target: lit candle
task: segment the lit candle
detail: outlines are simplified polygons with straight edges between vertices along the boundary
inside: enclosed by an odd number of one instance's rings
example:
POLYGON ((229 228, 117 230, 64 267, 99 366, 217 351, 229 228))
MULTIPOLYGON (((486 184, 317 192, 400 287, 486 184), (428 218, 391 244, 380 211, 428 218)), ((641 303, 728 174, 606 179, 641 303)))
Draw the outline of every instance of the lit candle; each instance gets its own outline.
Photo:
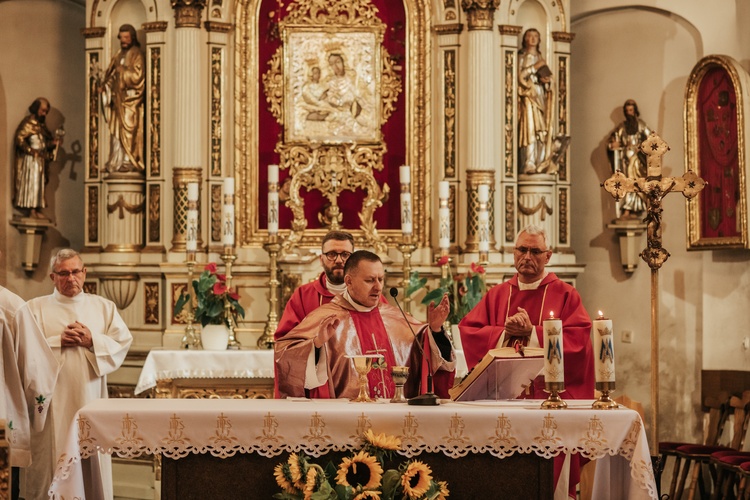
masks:
POLYGON ((545 358, 544 367, 545 383, 564 383, 563 333, 562 324, 562 320, 554 317, 554 312, 550 311, 550 318, 543 321, 543 337, 545 358))
POLYGON ((602 383, 615 383, 615 361, 613 343, 613 325, 612 320, 604 317, 602 311, 599 311, 599 315, 593 322, 594 335, 595 369, 595 380, 597 384, 602 383))
POLYGON ((403 184, 410 184, 410 166, 406 165, 401 165, 399 171, 400 183, 403 184))
MULTIPOLYGON (((186 251, 189 253, 193 253, 197 251, 198 228, 198 212, 199 184, 196 182, 191 182, 187 184, 187 202, 186 225, 186 251)), ((192 260, 189 256, 187 260, 192 260)))
POLYGON ((234 177, 224 178, 223 187, 222 225, 222 242, 225 247, 233 247, 235 242, 235 218, 234 195, 234 177))

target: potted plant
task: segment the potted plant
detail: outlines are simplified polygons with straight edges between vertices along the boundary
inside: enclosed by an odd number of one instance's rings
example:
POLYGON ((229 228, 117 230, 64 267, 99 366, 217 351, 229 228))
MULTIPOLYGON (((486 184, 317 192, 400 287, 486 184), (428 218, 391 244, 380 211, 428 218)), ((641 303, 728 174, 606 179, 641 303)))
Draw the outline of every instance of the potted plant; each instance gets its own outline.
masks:
MULTIPOLYGON (((447 320, 452 326, 458 325, 462 318, 477 305, 487 290, 485 278, 486 272, 483 266, 472 262, 466 274, 454 276, 451 269, 447 266, 447 274, 440 279, 437 287, 428 291, 422 300, 422 304, 427 305, 433 301, 437 304, 447 292, 449 297, 450 311, 447 320)), ((420 278, 417 270, 410 274, 410 280, 405 294, 410 295, 425 287, 428 278, 420 278)), ((449 261, 449 256, 443 256, 437 261, 437 265, 441 267, 447 265, 449 261)), ((457 336, 453 335, 455 348, 459 348, 457 336)))
MULTIPOLYGON (((197 279, 192 280, 192 286, 195 297, 195 305, 194 320, 202 325, 201 339, 204 349, 226 349, 229 334, 228 329, 233 323, 236 327, 238 316, 244 319, 245 311, 239 303, 239 296, 236 291, 226 286, 226 275, 217 273, 217 267, 215 263, 209 263, 197 279)), ((178 315, 193 296, 187 290, 183 290, 175 303, 174 314, 178 315)))

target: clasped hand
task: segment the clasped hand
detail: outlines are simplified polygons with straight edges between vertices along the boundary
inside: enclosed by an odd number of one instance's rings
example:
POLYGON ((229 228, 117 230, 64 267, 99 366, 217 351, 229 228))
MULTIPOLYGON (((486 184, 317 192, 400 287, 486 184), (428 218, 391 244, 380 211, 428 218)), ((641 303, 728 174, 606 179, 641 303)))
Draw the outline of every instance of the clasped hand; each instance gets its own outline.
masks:
POLYGON ((61 336, 61 345, 64 347, 80 347, 89 348, 93 347, 92 335, 88 327, 77 321, 66 327, 61 336))
POLYGON ((505 325, 505 332, 511 336, 519 337, 530 336, 534 328, 532 323, 526 310, 518 306, 517 313, 507 318, 505 325))

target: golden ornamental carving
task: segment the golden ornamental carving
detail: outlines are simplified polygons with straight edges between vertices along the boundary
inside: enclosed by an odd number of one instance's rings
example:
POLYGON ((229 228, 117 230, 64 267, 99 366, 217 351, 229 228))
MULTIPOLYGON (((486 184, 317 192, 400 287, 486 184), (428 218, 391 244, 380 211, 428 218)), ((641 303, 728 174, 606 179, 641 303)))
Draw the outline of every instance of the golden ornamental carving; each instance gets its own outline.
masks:
POLYGON ((175 24, 176 28, 194 27, 198 28, 200 27, 201 15, 203 9, 206 5, 206 0, 171 0, 171 5, 175 12, 175 24))
POLYGON ((516 228, 515 219, 516 219, 514 207, 515 207, 515 187, 506 185, 505 192, 505 243, 512 243, 515 239, 516 228))
POLYGON ((518 206, 520 213, 528 216, 540 212, 540 220, 545 221, 547 215, 552 215, 553 211, 552 207, 548 205, 547 201, 545 196, 541 196, 540 201, 536 205, 529 207, 523 205, 519 198, 518 206))
POLYGON ((102 27, 91 27, 87 28, 80 29, 81 34, 86 38, 99 38, 103 37, 106 33, 106 28, 102 27))
POLYGON ((554 31, 551 34, 554 41, 572 43, 575 37, 575 33, 554 31))
POLYGON ((88 179, 96 179, 99 175, 99 149, 98 145, 99 131, 99 117, 98 86, 96 74, 92 69, 99 66, 99 52, 91 52, 89 55, 89 88, 88 92, 89 100, 89 106, 88 121, 89 125, 88 168, 88 179))
POLYGON ((454 177, 456 174, 456 50, 453 49, 444 51, 444 177, 454 177))
POLYGON ((211 228, 211 243, 221 243, 222 239, 222 233, 221 228, 222 224, 222 200, 221 196, 222 192, 222 185, 218 184, 214 184, 210 186, 210 202, 211 210, 210 208, 211 228))
POLYGON ((159 325, 159 282, 144 282, 144 288, 145 302, 144 306, 145 314, 145 323, 148 324, 159 325))
POLYGON ((151 149, 149 170, 152 177, 157 177, 161 175, 161 47, 149 47, 150 59, 150 72, 151 92, 149 92, 151 123, 149 128, 151 149))
POLYGON ((142 24, 143 30, 148 33, 153 32, 163 32, 167 30, 168 26, 168 21, 154 21, 152 22, 147 22, 142 24))
POLYGON ((302 276, 299 274, 286 272, 281 274, 281 291, 280 310, 284 310, 287 303, 296 289, 302 285, 302 276))
POLYGON ((283 113, 283 106, 284 88, 282 64, 283 58, 283 50, 280 46, 274 54, 269 62, 269 68, 267 72, 262 75, 262 80, 265 91, 266 101, 269 106, 269 110, 274 117, 280 124, 284 124, 283 113))
POLYGON ((336 25, 352 27, 373 26, 383 26, 382 21, 377 17, 378 9, 367 0, 350 0, 343 2, 339 0, 301 0, 287 5, 288 14, 282 24, 287 25, 336 25))
POLYGON ((515 134, 515 129, 514 122, 516 109, 514 92, 515 86, 514 69, 516 58, 516 53, 512 50, 506 50, 505 55, 504 76, 505 74, 504 117, 504 164, 505 177, 514 178, 516 170, 514 167, 514 153, 516 149, 514 146, 515 134))
POLYGON ((211 174, 215 176, 220 176, 222 169, 222 139, 223 135, 222 124, 222 105, 223 97, 222 93, 223 83, 223 55, 224 49, 221 47, 211 47, 211 119, 210 123, 211 137, 210 141, 211 152, 210 156, 211 162, 211 174))
POLYGON ((98 236, 98 221, 99 199, 99 191, 98 186, 89 185, 88 188, 88 203, 87 220, 88 232, 87 243, 97 243, 99 239, 98 236))
POLYGON ((501 35, 507 35, 518 36, 521 34, 522 28, 521 26, 511 25, 498 25, 498 30, 501 35))
POLYGON ((561 187, 558 192, 559 206, 558 210, 559 216, 559 231, 558 240, 560 244, 568 244, 568 189, 561 187))
POLYGON ((435 33, 439 35, 456 35, 460 34, 463 30, 463 23, 449 23, 447 24, 436 25, 432 28, 435 33))
POLYGON ((98 286, 97 282, 94 282, 88 281, 84 283, 83 288, 84 292, 89 294, 96 295, 98 294, 97 289, 98 291, 98 286))
POLYGON ((119 219, 125 219, 125 210, 129 213, 134 215, 143 212, 145 207, 143 201, 134 204, 126 201, 122 195, 119 195, 117 201, 111 204, 107 204, 107 210, 108 214, 110 214, 117 210, 119 219))
POLYGON ((230 23, 214 21, 205 21, 204 25, 207 32, 229 33, 234 30, 234 25, 230 23))
POLYGON ((373 176, 373 170, 383 170, 382 157, 385 151, 384 147, 363 146, 352 143, 345 145, 294 145, 278 144, 277 151, 281 157, 280 169, 289 169, 291 175, 290 192, 286 205, 293 213, 292 230, 282 246, 282 252, 287 252, 299 245, 307 225, 304 210, 304 201, 299 193, 302 187, 319 191, 329 200, 324 213, 319 215, 320 222, 332 230, 339 229, 342 216, 337 200, 342 191, 362 189, 366 194, 359 217, 366 242, 378 252, 385 252, 387 247, 378 234, 376 224, 373 220, 374 211, 382 205, 391 190, 387 184, 381 188, 373 176))
POLYGON ((157 184, 149 185, 148 206, 148 236, 149 242, 157 242, 161 240, 161 219, 160 215, 161 195, 161 186, 157 184))

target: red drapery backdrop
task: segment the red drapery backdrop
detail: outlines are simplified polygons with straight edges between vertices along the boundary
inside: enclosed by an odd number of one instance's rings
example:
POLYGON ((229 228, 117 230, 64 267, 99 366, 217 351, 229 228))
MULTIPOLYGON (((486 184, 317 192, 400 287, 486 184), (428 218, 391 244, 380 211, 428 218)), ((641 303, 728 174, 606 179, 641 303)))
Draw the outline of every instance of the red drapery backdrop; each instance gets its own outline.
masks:
POLYGON ((710 238, 738 236, 737 221, 738 216, 737 211, 740 198, 739 183, 737 106, 736 93, 729 74, 725 69, 717 66, 708 70, 701 81, 698 94, 698 109, 700 165, 700 175, 708 184, 701 194, 701 236, 710 238))
MULTIPOLYGON (((383 159, 384 169, 373 173, 380 186, 387 182, 391 189, 390 198, 374 214, 378 229, 400 229, 399 204, 399 166, 405 163, 406 116, 404 90, 395 104, 395 111, 382 128, 382 134, 387 150, 383 159)), ((265 99, 265 94, 261 85, 259 96, 259 174, 257 182, 259 210, 259 228, 267 229, 267 165, 279 163, 279 156, 274 150, 276 143, 280 140, 283 129, 270 112, 265 99)), ((385 0, 372 0, 372 4, 377 7, 379 17, 386 26, 383 44, 391 57, 400 68, 399 72, 405 88, 406 62, 406 20, 402 3, 385 0)), ((278 23, 286 13, 286 1, 284 8, 280 9, 277 0, 266 0, 261 5, 258 19, 259 49, 258 66, 259 74, 263 75, 268 69, 268 63, 281 43, 278 31, 278 23)), ((362 190, 342 192, 338 200, 343 216, 342 227, 346 229, 357 229, 360 225, 358 214, 365 196, 362 190)), ((305 213, 308 223, 308 230, 322 227, 317 217, 326 201, 320 192, 301 189, 301 195, 305 202, 305 213)), ((282 204, 280 211, 280 230, 291 228, 292 212, 282 204)), ((288 169, 279 172, 280 186, 289 175, 288 169)))

